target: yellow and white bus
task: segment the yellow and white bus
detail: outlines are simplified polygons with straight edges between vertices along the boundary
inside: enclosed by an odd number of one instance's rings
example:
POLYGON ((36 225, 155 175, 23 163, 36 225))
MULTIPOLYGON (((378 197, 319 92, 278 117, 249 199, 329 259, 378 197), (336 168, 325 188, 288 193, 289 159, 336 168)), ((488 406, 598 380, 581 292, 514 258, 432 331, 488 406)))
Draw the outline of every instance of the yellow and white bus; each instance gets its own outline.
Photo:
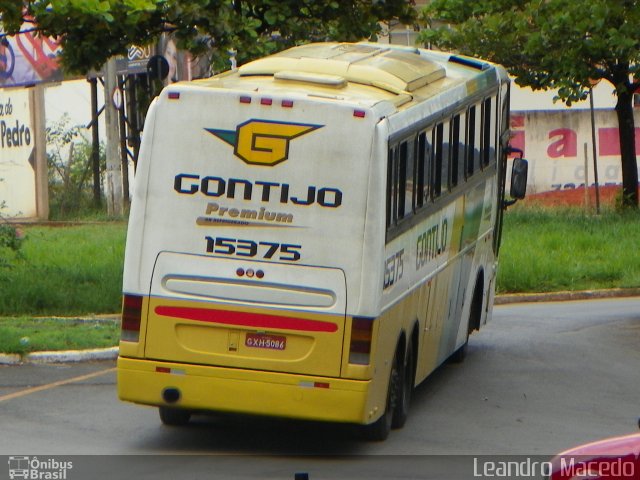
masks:
MULTIPOLYGON (((208 79, 168 86, 153 103, 146 119, 129 222, 124 273, 122 333, 118 363, 118 396, 123 400, 159 407, 162 422, 181 425, 197 412, 230 412, 360 424, 371 439, 382 439, 406 421, 411 390, 448 357, 462 358, 469 335, 490 317, 495 282, 508 149, 509 79, 502 67, 468 58, 425 50, 384 45, 328 43, 296 47, 208 79)), ((512 197, 523 197, 527 164, 519 159, 512 180, 512 197)))

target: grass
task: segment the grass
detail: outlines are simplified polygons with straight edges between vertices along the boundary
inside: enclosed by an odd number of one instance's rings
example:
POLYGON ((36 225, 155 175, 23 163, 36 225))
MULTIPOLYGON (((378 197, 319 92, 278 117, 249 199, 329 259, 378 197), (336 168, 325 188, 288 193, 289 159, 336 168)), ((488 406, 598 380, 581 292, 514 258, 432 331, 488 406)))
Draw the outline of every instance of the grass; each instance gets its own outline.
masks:
POLYGON ((0 318, 0 352, 6 353, 23 354, 36 351, 74 350, 91 348, 110 347, 117 344, 119 336, 119 322, 110 320, 97 320, 91 321, 48 318, 36 318, 21 317, 17 318, 0 318))
POLYGON ((503 239, 497 285, 499 293, 515 293, 587 290, 640 287, 640 256, 638 252, 638 239, 640 235, 640 212, 634 211, 625 212, 607 211, 598 216, 587 214, 578 209, 529 208, 510 209, 505 216, 503 239))
POLYGON ((0 297, 0 316, 44 315, 67 316, 108 313, 116 312, 120 309, 124 247, 126 232, 126 224, 121 222, 65 227, 52 227, 32 226, 23 228, 26 235, 19 258, 13 259, 10 265, 0 268, 0 283, 2 290, 0 297))
MULTIPOLYGON (((9 266, 0 266, 0 352, 21 353, 37 350, 74 349, 117 345, 117 324, 32 318, 36 316, 90 316, 103 313, 118 313, 120 309, 123 261, 126 226, 125 222, 107 222, 99 224, 53 227, 32 226, 23 228, 27 236, 19 256, 12 259, 9 266)), ((505 219, 497 287, 499 293, 520 293, 640 287, 640 256, 637 251, 640 234, 640 212, 618 213, 610 210, 599 216, 588 215, 577 209, 566 209, 520 206, 508 209, 505 219)))

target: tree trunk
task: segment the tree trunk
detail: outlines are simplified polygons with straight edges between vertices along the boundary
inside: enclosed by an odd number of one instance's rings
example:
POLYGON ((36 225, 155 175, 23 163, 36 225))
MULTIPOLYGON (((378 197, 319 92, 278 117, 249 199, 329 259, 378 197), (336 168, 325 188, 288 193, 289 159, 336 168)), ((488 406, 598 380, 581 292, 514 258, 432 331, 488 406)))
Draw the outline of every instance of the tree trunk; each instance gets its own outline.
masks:
POLYGON ((623 190, 622 206, 638 208, 638 175, 635 142, 635 128, 634 115, 632 103, 632 93, 628 90, 626 91, 618 91, 618 99, 616 109, 619 127, 619 134, 621 157, 623 190))

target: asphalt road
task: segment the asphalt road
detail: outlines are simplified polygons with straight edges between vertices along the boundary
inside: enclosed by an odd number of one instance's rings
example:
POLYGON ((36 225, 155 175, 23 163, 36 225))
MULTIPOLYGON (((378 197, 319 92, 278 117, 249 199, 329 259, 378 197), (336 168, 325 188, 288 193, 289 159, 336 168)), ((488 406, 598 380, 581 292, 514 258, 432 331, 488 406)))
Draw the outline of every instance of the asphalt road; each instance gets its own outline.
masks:
MULTIPOLYGON (((242 417, 196 417, 188 427, 172 428, 161 426, 156 409, 122 403, 116 399, 114 362, 103 362, 68 365, 25 365, 0 368, 0 455, 38 455, 40 459, 76 455, 129 455, 125 457, 73 457, 77 469, 68 472, 67 479, 82 478, 83 467, 94 478, 138 477, 173 478, 294 478, 294 472, 309 472, 309 478, 465 478, 474 478, 469 465, 477 455, 517 455, 544 458, 580 443, 635 431, 640 409, 640 298, 556 303, 496 306, 492 322, 471 337, 467 359, 462 365, 444 365, 416 390, 406 428, 394 431, 385 443, 366 443, 359 438, 356 430, 350 427, 242 417), (458 468, 464 473, 448 477, 441 472, 450 474, 458 468), (129 456, 139 454, 163 454, 143 457, 129 456), (439 455, 462 455, 467 457, 443 457, 439 455)), ((8 473, 0 463, 0 480, 8 473)))

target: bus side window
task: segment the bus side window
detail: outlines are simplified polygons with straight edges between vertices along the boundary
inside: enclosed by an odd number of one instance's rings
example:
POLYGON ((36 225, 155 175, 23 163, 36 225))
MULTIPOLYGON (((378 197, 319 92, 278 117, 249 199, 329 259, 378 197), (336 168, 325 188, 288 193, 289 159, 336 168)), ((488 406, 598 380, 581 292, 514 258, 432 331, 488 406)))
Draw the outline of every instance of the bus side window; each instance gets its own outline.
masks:
POLYGON ((398 146, 389 147, 388 153, 387 174, 386 199, 386 226, 388 230, 396 221, 397 203, 397 176, 398 170, 397 166, 398 150, 398 146))
POLYGON ((476 115, 475 106, 469 108, 468 112, 466 129, 467 147, 467 154, 465 158, 465 178, 470 178, 473 174, 473 152, 475 147, 474 140, 475 139, 474 135, 475 115, 476 115))
POLYGON ((395 163, 397 164, 397 183, 395 189, 397 197, 397 209, 395 213, 395 219, 398 220, 404 218, 405 204, 405 197, 404 186, 406 182, 406 167, 407 153, 406 142, 404 142, 396 149, 397 153, 397 159, 395 163))
POLYGON ((448 122, 437 124, 435 129, 434 142, 434 155, 432 185, 432 190, 433 198, 437 198, 444 192, 449 191, 449 165, 450 143, 449 132, 450 126, 448 122))
POLYGON ((468 122, 467 137, 468 145, 466 163, 466 177, 469 178, 480 168, 480 163, 482 131, 482 119, 481 112, 478 111, 478 105, 474 105, 469 109, 469 113, 467 118, 468 122))
POLYGON ((407 140, 400 143, 399 154, 399 166, 398 205, 397 218, 400 219, 407 217, 413 212, 413 194, 415 171, 415 163, 414 144, 413 140, 407 140))
POLYGON ((465 125, 466 119, 466 115, 463 113, 454 116, 452 123, 451 134, 450 179, 451 188, 457 186, 463 175, 464 170, 465 150, 465 141, 463 129, 465 125))
POLYGON ((450 122, 448 121, 443 123, 442 150, 442 164, 441 187, 441 192, 446 192, 450 190, 450 176, 449 172, 450 168, 451 145, 450 130, 450 122))
POLYGON ((419 133, 417 137, 416 160, 416 208, 420 208, 426 204, 430 197, 430 192, 431 170, 433 151, 433 130, 427 130, 419 133))
POLYGON ((497 154, 499 141, 498 122, 501 113, 498 99, 497 95, 492 98, 493 103, 491 121, 490 119, 491 135, 491 144, 490 151, 489 164, 494 164, 497 160, 497 154))
POLYGON ((439 197, 441 193, 442 175, 443 151, 443 124, 439 124, 435 127, 434 136, 434 158, 433 165, 432 186, 431 191, 434 199, 439 197))
POLYGON ((482 104, 482 166, 483 168, 487 166, 495 160, 495 128, 494 121, 496 113, 492 107, 492 98, 486 98, 482 104))

